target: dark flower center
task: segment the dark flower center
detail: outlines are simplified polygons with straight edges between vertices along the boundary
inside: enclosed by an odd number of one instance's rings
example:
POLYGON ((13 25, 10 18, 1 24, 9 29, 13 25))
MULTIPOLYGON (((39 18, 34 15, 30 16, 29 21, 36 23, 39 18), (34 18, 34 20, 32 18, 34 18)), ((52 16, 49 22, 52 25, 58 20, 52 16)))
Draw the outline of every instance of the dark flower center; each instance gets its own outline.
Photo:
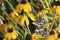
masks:
POLYGON ((26 40, 31 40, 31 35, 29 34, 26 35, 26 40))
POLYGON ((20 14, 22 15, 26 13, 26 11, 25 13, 23 9, 20 14))
POLYGON ((31 0, 28 0, 28 2, 31 2, 31 0))
POLYGON ((13 32, 13 28, 9 28, 8 31, 9 33, 13 32))
POLYGON ((55 29, 56 28, 55 23, 52 28, 53 29, 55 29))
POLYGON ((58 38, 60 38, 60 33, 58 33, 58 38))
POLYGON ((8 23, 8 20, 6 19, 2 21, 5 23, 8 23))
POLYGON ((53 35, 55 33, 52 29, 52 31, 50 31, 50 35, 53 35))
POLYGON ((26 0, 22 0, 21 3, 22 4, 26 4, 27 3, 26 0))
POLYGON ((0 36, 0 40, 3 40, 3 38, 4 37, 0 36))
POLYGON ((55 1, 51 3, 52 8, 55 4, 56 6, 60 5, 60 2, 59 1, 55 1))

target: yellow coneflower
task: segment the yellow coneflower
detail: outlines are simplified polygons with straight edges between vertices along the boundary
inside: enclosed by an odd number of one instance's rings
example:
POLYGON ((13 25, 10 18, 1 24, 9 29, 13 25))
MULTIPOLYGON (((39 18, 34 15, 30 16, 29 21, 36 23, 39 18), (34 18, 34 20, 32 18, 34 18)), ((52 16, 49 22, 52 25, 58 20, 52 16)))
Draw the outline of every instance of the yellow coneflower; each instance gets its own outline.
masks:
POLYGON ((27 26, 28 24, 29 26, 29 21, 27 16, 24 14, 20 20, 20 23, 23 27, 24 25, 25 21, 27 26))
POLYGON ((24 10, 24 12, 28 12, 32 11, 31 4, 30 6, 29 2, 27 2, 24 0, 22 0, 20 5, 19 3, 16 7, 16 11, 18 12, 22 12, 20 11, 24 10))
POLYGON ((19 21, 20 21, 20 25, 23 26, 24 26, 25 22, 27 26, 29 25, 29 21, 28 17, 33 21, 35 21, 36 18, 35 17, 33 14, 28 12, 29 13, 25 13, 26 12, 22 11, 19 16, 21 17, 18 17, 19 21))
POLYGON ((60 38, 56 39, 59 40, 60 40, 60 38))
POLYGON ((40 38, 45 38, 40 35, 34 33, 33 35, 32 33, 32 40, 38 40, 40 38))
POLYGON ((18 16, 18 12, 17 14, 16 10, 14 10, 8 15, 12 18, 14 18, 18 16))
POLYGON ((58 32, 54 29, 52 30, 56 33, 58 32))
POLYGON ((56 12, 56 14, 60 16, 60 2, 58 1, 56 1, 52 4, 54 4, 52 7, 52 11, 56 12))
POLYGON ((26 14, 28 15, 24 14, 21 18, 20 20, 20 24, 23 25, 24 25, 25 21, 27 26, 28 24, 29 26, 29 21, 28 17, 33 21, 35 21, 35 17, 31 14, 26 14))
POLYGON ((58 27, 56 27, 55 30, 59 32, 60 31, 58 27))
POLYGON ((7 22, 9 23, 2 24, 0 28, 0 32, 2 30, 7 31, 8 28, 13 28, 13 24, 11 22, 7 22))
POLYGON ((50 9, 45 8, 47 9, 43 9, 42 12, 44 13, 48 13, 48 10, 50 9))
POLYGON ((50 35, 49 35, 44 39, 47 40, 56 40, 58 35, 59 34, 56 34, 53 30, 52 32, 51 30, 50 35))
POLYGON ((60 17, 60 6, 57 6, 56 8, 56 12, 60 17))
POLYGON ((10 22, 9 22, 6 24, 8 28, 13 28, 15 26, 10 22))
POLYGON ((56 16, 55 19, 58 21, 60 21, 60 16, 56 16))
POLYGON ((58 33, 58 37, 57 40, 60 40, 60 33, 58 33))
POLYGON ((11 40, 12 39, 16 39, 18 35, 18 32, 12 28, 8 28, 7 32, 4 33, 5 40, 6 39, 11 40))
POLYGON ((29 13, 29 11, 26 15, 33 21, 37 20, 36 19, 36 17, 32 14, 34 13, 29 13))
POLYGON ((46 37, 45 40, 55 40, 54 36, 52 35, 50 35, 46 37))
POLYGON ((7 25, 6 24, 2 24, 0 27, 0 31, 5 29, 7 25))
POLYGON ((8 21, 12 20, 10 19, 14 20, 15 23, 19 22, 17 20, 19 19, 17 19, 19 15, 16 10, 13 10, 9 15, 7 18, 8 21))
POLYGON ((52 13, 51 9, 46 8, 40 11, 36 14, 36 17, 40 17, 39 16, 47 13, 51 14, 52 13))
POLYGON ((39 11, 36 15, 36 17, 38 17, 43 14, 42 11, 39 11))

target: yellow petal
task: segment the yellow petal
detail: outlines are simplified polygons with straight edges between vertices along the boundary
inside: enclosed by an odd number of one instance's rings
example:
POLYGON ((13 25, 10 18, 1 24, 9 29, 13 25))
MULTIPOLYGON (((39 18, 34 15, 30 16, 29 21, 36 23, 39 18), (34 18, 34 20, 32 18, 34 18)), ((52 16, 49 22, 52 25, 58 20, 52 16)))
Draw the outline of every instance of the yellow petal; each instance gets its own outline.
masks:
POLYGON ((50 35, 46 37, 45 40, 55 40, 54 36, 52 35, 50 35))
POLYGON ((29 12, 32 11, 31 5, 27 2, 27 3, 22 5, 25 6, 23 8, 25 12, 29 12))
POLYGON ((36 15, 36 17, 38 17, 42 15, 42 12, 40 10, 36 15))
POLYGON ((18 12, 22 12, 21 11, 23 8, 24 7, 23 4, 18 4, 16 7, 16 11, 18 12))
POLYGON ((29 18, 33 21, 35 21, 35 17, 32 13, 28 13, 30 14, 27 14, 29 18))
POLYGON ((24 21, 25 23, 24 15, 20 20, 20 21, 21 26, 24 26, 24 21))
POLYGON ((56 12, 60 17, 60 6, 58 6, 57 5, 56 12))
POLYGON ((29 21, 27 16, 25 15, 24 14, 24 18, 26 22, 27 27, 29 25, 29 21))
POLYGON ((26 4, 19 4, 16 6, 16 10, 17 12, 21 12, 21 10, 25 10, 23 11, 28 12, 32 11, 31 5, 27 2, 26 4))
POLYGON ((16 39, 18 37, 14 34, 12 34, 11 38, 14 39, 16 39))
POLYGON ((57 38, 57 40, 60 40, 60 38, 57 38))

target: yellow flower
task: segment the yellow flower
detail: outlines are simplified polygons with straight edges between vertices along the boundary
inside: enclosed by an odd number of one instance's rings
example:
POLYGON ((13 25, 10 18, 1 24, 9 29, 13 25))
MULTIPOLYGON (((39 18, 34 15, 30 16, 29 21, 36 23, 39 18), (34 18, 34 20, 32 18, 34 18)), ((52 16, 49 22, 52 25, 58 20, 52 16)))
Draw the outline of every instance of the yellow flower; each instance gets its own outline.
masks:
POLYGON ((48 9, 47 8, 41 11, 44 13, 48 13, 48 9))
POLYGON ((60 16, 56 16, 55 19, 58 21, 60 21, 60 16))
POLYGON ((22 17, 22 15, 20 15, 14 19, 14 22, 16 23, 20 22, 19 21, 22 17))
POLYGON ((56 8, 56 12, 60 17, 60 6, 57 6, 56 8))
POLYGON ((58 33, 58 37, 57 40, 60 40, 60 33, 58 33))
POLYGON ((16 11, 18 12, 22 12, 20 11, 24 10, 24 12, 28 12, 32 11, 31 5, 27 2, 25 4, 21 4, 23 3, 17 5, 16 7, 16 11))
POLYGON ((12 20, 10 19, 14 20, 15 24, 16 22, 17 24, 18 20, 17 18, 19 17, 19 14, 15 11, 17 10, 14 10, 8 15, 7 20, 10 21, 12 20))
POLYGON ((56 39, 59 40, 60 40, 60 38, 56 39))
POLYGON ((20 20, 20 23, 23 27, 25 24, 24 23, 26 22, 26 25, 29 25, 29 21, 27 16, 24 14, 20 20))
POLYGON ((50 35, 46 37, 45 40, 55 40, 54 36, 52 35, 50 35))
POLYGON ((52 13, 51 9, 46 8, 40 11, 36 14, 36 17, 38 17, 42 15, 47 13, 51 14, 52 13))
POLYGON ((38 17, 43 14, 42 11, 39 11, 36 15, 36 17, 38 17))
POLYGON ((58 34, 56 32, 55 34, 49 35, 44 39, 46 40, 56 40, 58 36, 58 34))
POLYGON ((55 33, 53 29, 51 32, 50 30, 50 35, 49 35, 44 39, 47 40, 56 40, 58 36, 58 33, 55 33))
POLYGON ((14 26, 11 22, 7 22, 9 23, 3 24, 0 26, 0 32, 2 30, 7 31, 8 28, 13 28, 14 26))
POLYGON ((0 31, 2 30, 6 30, 4 29, 8 27, 6 27, 7 25, 6 24, 2 24, 0 27, 0 31))
POLYGON ((18 12, 17 14, 16 10, 13 10, 9 15, 12 19, 16 19, 14 18, 18 16, 18 12))
POLYGON ((58 27, 56 27, 55 30, 59 32, 60 31, 58 27))
POLYGON ((59 38, 58 37, 58 33, 55 33, 54 36, 55 39, 59 38))
POLYGON ((33 35, 32 33, 32 40, 38 40, 38 38, 45 38, 40 35, 34 33, 33 35))
POLYGON ((10 14, 17 16, 18 16, 18 14, 16 10, 14 9, 10 14))
POLYGON ((56 33, 58 32, 54 29, 52 30, 56 33))
MULTIPOLYGON (((28 17, 33 21, 37 20, 36 19, 35 16, 31 13, 21 13, 23 14, 20 19, 20 22, 21 26, 24 26, 26 22, 27 27, 29 25, 29 21, 28 17)), ((21 14, 20 13, 20 15, 21 15, 21 14)))
POLYGON ((37 20, 36 19, 34 15, 32 14, 34 13, 27 13, 26 15, 33 21, 37 20))
POLYGON ((5 39, 11 40, 12 39, 16 39, 18 35, 18 32, 12 28, 8 28, 7 32, 4 34, 5 39))
POLYGON ((51 7, 51 10, 54 12, 56 8, 56 6, 52 6, 54 7, 51 7))
POLYGON ((52 7, 52 11, 56 12, 58 16, 59 15, 60 17, 60 6, 58 4, 57 6, 55 5, 52 7))

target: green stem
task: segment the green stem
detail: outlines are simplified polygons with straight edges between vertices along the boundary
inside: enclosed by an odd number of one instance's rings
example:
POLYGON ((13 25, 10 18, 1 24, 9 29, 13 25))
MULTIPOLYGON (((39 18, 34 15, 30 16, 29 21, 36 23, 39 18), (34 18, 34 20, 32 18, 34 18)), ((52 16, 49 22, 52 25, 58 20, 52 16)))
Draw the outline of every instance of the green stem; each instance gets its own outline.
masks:
POLYGON ((10 5, 11 9, 14 9, 10 2, 7 0, 5 1, 10 5))
POLYGON ((18 24, 15 24, 15 28, 18 32, 18 29, 23 35, 23 31, 16 25, 18 24))
POLYGON ((39 1, 42 3, 42 4, 45 9, 46 7, 43 2, 42 0, 39 1))
POLYGON ((46 1, 48 0, 45 0, 47 7, 50 8, 49 5, 50 4, 46 1))
POLYGON ((1 7, 0 7, 6 16, 10 18, 9 19, 15 24, 14 22, 9 16, 7 12, 5 12, 5 10, 1 7))
POLYGON ((49 33, 51 31, 53 26, 55 22, 55 18, 57 15, 56 13, 53 19, 51 27, 49 33))
POLYGON ((9 17, 9 18, 13 23, 15 25, 16 27, 16 25, 13 20, 8 16, 7 11, 6 13, 4 9, 0 7, 4 12, 4 14, 8 17, 9 17))
POLYGON ((30 36, 31 34, 29 27, 27 26, 30 36))

